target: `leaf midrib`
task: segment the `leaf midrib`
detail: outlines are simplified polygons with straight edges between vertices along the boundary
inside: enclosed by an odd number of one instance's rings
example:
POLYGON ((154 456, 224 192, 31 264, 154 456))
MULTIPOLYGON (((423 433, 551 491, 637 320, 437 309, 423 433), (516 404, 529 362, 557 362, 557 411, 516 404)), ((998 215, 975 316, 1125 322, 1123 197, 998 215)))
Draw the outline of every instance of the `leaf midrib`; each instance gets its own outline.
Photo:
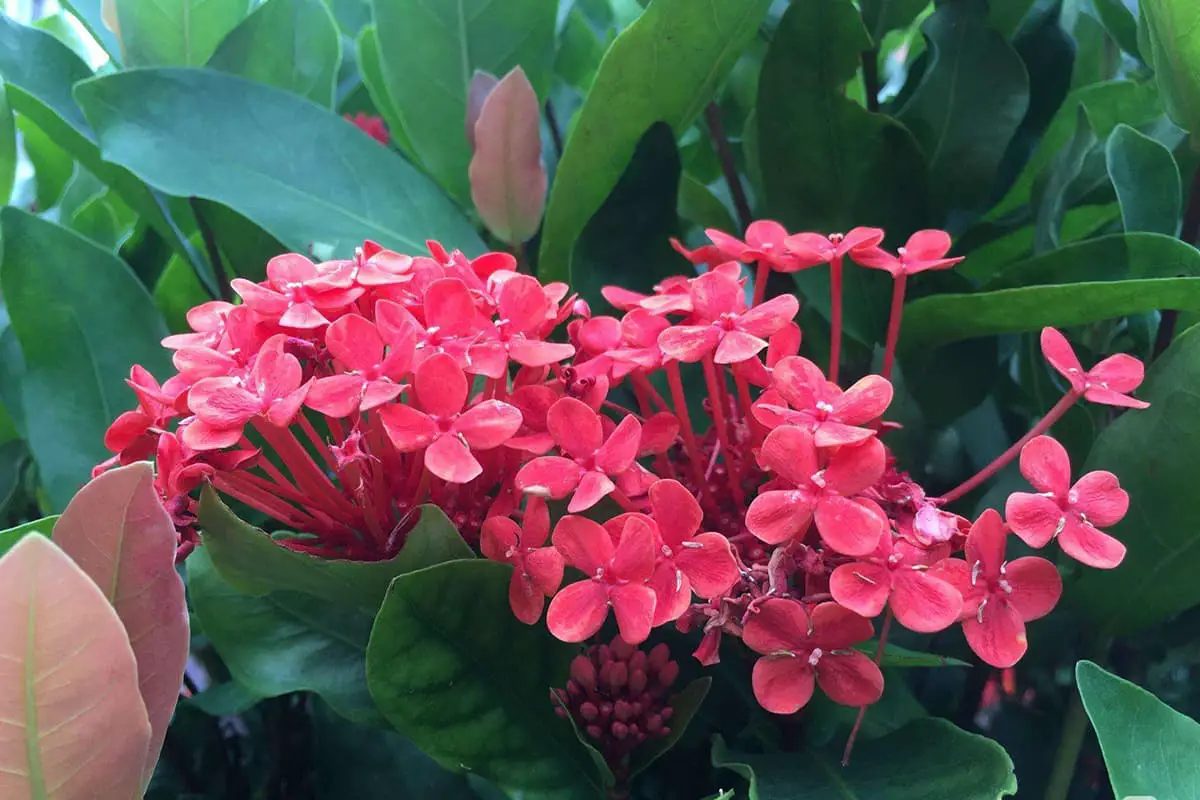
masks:
POLYGON ((23 673, 26 707, 26 719, 25 724, 27 761, 29 770, 31 797, 41 800, 46 797, 44 769, 41 759, 37 710, 36 679, 36 624, 37 580, 30 582, 25 661, 23 673))

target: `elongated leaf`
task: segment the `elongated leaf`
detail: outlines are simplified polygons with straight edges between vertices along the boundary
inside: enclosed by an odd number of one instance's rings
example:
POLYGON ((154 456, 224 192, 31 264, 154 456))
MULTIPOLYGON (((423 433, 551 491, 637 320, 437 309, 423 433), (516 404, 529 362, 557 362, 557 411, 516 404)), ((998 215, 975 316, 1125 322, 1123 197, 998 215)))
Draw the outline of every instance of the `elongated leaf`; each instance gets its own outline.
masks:
POLYGON ((380 61, 378 38, 375 26, 371 24, 362 28, 356 40, 356 50, 357 62, 362 79, 377 110, 386 123, 393 143, 416 165, 421 163, 405 129, 403 120, 388 89, 388 85, 383 73, 380 61))
MULTIPOLYGON (((6 517, 14 500, 18 498, 26 468, 30 461, 28 450, 23 441, 12 438, 0 443, 0 518, 6 517)), ((0 425, 11 423, 1 406, 0 408, 0 425)), ((6 542, 5 532, 0 532, 0 556, 6 548, 4 543, 6 542)))
POLYGON ((0 796, 8 798, 134 797, 141 796, 143 766, 152 730, 138 692, 136 664, 120 620, 94 583, 48 538, 28 535, 0 561, 0 605, 4 608, 5 624, 0 627, 0 796))
POLYGON ((1121 0, 1093 0, 1093 5, 1100 20, 1107 32, 1121 49, 1135 58, 1142 58, 1150 54, 1139 54, 1137 22, 1132 12, 1121 0))
POLYGON ((476 255, 483 247, 470 225, 425 177, 346 121, 294 95, 234 76, 204 70, 154 69, 118 73, 86 81, 75 90, 99 135, 105 157, 128 167, 150 183, 170 193, 215 200, 248 217, 292 249, 303 252, 316 242, 330 247, 335 253, 347 256, 368 237, 386 246, 418 252, 429 237, 476 255), (191 122, 203 118, 203 127, 191 122))
POLYGON ((677 695, 672 698, 671 705, 673 712, 670 723, 670 732, 667 736, 653 740, 638 748, 632 755, 630 765, 630 775, 635 776, 644 771, 669 750, 682 738, 689 724, 699 710, 709 691, 712 681, 711 677, 702 677, 691 682, 677 695))
POLYGON ((246 594, 257 595, 279 590, 296 591, 334 603, 353 605, 372 611, 378 608, 391 581, 397 575, 453 559, 472 559, 474 554, 442 511, 433 505, 421 506, 421 516, 398 555, 388 561, 362 562, 323 559, 288 549, 273 541, 266 533, 243 522, 221 500, 214 490, 206 486, 201 498, 199 519, 204 545, 222 578, 246 594))
POLYGON ((379 725, 383 722, 366 687, 365 654, 373 615, 364 609, 336 604, 297 592, 281 591, 259 596, 244 595, 224 580, 213 565, 206 548, 201 548, 188 559, 188 587, 194 615, 235 679, 260 697, 273 697, 296 691, 311 691, 321 696, 341 715, 356 722, 379 725))
POLYGON ((1174 237, 1179 233, 1182 211, 1182 189, 1179 169, 1170 150, 1158 142, 1127 125, 1121 124, 1114 129, 1106 144, 1107 168, 1119 201, 1125 230, 1155 232, 1174 237))
POLYGON ((104 22, 104 6, 112 4, 115 0, 63 0, 60 4, 74 15, 102 48, 110 57, 113 64, 117 65, 121 63, 122 57, 120 45, 116 35, 104 22))
POLYGON ((1089 570, 1071 588, 1067 597, 1105 633, 1125 634, 1165 620, 1183 610, 1200 603, 1200 584, 1190 578, 1200 567, 1200 514, 1192 500, 1191 466, 1200 443, 1200 398, 1195 391, 1200 379, 1200 330, 1194 327, 1178 338, 1152 366, 1138 395, 1151 403, 1151 408, 1123 415, 1099 435, 1083 471, 1106 469, 1116 473, 1131 497, 1131 509, 1121 522, 1107 530, 1127 546, 1127 554, 1119 569, 1109 571, 1089 570))
POLYGON ((224 37, 244 19, 251 5, 245 0, 162 0, 158 2, 145 2, 141 0, 115 0, 117 28, 126 66, 132 67, 157 66, 201 66, 205 64, 224 37))
POLYGON ((1022 59, 1002 35, 986 24, 984 4, 953 3, 940 6, 922 25, 932 59, 916 91, 901 110, 898 118, 910 128, 923 148, 928 161, 933 202, 940 208, 976 208, 987 199, 1000 162, 1029 105, 1029 80, 1022 59))
POLYGON ((657 121, 667 122, 678 136, 697 118, 756 31, 765 14, 770 0, 712 0, 701 15, 691 0, 656 0, 609 47, 570 135, 556 173, 543 228, 538 273, 546 280, 571 279, 571 247, 616 184, 645 132, 657 121))
MULTIPOLYGON (((992 279, 1004 268, 1028 259, 1032 254, 1035 233, 1033 226, 1025 226, 969 252, 965 261, 954 269, 957 273, 977 281, 986 282, 992 279)), ((1099 206, 1082 206, 1068 210, 1064 217, 1059 237, 1061 244, 1069 244, 1092 235, 1105 226, 1121 218, 1120 205, 1113 203, 1099 206)))
POLYGON ((56 515, 28 522, 0 532, 0 557, 10 550, 26 535, 34 533, 48 537, 52 535, 54 525, 59 517, 56 515))
MULTIPOLYGON (((937 667, 946 666, 965 667, 972 666, 967 662, 955 658, 924 652, 916 651, 890 644, 885 649, 881 665, 885 668, 916 667, 937 667)), ((876 652, 877 642, 867 642, 855 648, 873 657, 876 652)))
POLYGON ((505 565, 479 560, 446 563, 398 577, 392 584, 377 617, 368 648, 367 671, 371 693, 387 720, 401 733, 442 764, 474 772, 510 792, 520 791, 522 797, 572 799, 600 796, 594 765, 572 736, 566 722, 555 716, 548 689, 565 682, 574 648, 553 639, 541 626, 525 626, 513 617, 506 598, 512 569, 505 565))
POLYGON ((861 5, 863 20, 874 44, 878 46, 885 34, 892 30, 908 27, 925 8, 929 4, 924 0, 862 0, 861 5))
POLYGON ((476 69, 501 76, 521 65, 540 99, 548 93, 554 54, 554 38, 557 4, 554 0, 457 0, 453 2, 429 2, 425 0, 373 0, 374 17, 383 79, 418 159, 451 195, 465 206, 471 201, 468 170, 471 154, 464 132, 469 84, 476 69))
POLYGON ((161 377, 169 372, 169 360, 158 342, 167 332, 153 301, 127 265, 110 253, 76 234, 9 206, 0 212, 4 254, 0 263, 0 282, 24 356, 25 373, 20 385, 29 444, 52 506, 61 510, 88 478, 92 467, 109 456, 103 444, 103 433, 119 413, 135 405, 135 396, 125 383, 131 365, 137 362, 161 377), (88 264, 88 280, 79 280, 80 264, 88 264))
POLYGON ((521 244, 532 237, 539 227, 546 199, 547 176, 542 157, 540 130, 541 113, 536 93, 519 66, 501 79, 484 101, 474 128, 475 152, 470 164, 471 195, 476 207, 488 228, 498 239, 513 245, 521 244))
POLYGON ((1143 57, 1149 56, 1163 103, 1172 120, 1182 128, 1191 132, 1194 147, 1199 141, 1200 131, 1200 42, 1194 34, 1200 23, 1200 7, 1190 0, 1143 0, 1138 5, 1145 22, 1145 29, 1149 45, 1149 53, 1142 50, 1143 57))
POLYGON ((178 696, 189 649, 189 626, 183 584, 174 567, 177 533, 155 490, 152 465, 142 462, 111 470, 93 480, 73 498, 54 527, 54 540, 96 584, 116 611, 128 635, 138 667, 139 689, 151 723, 152 734, 144 764, 143 784, 150 782, 178 696))
POLYGON ((333 102, 337 73, 341 57, 341 38, 332 14, 323 0, 267 0, 242 21, 221 42, 207 63, 208 67, 238 75, 306 97, 328 108, 333 102))
POLYGON ((17 163, 16 129, 12 110, 5 95, 4 90, 0 87, 0 196, 7 203, 13 192, 17 163))
POLYGON ((1194 755, 1200 750, 1200 724, 1170 708, 1145 689, 1109 673, 1090 661, 1080 661, 1076 666, 1076 678, 1081 698, 1098 736, 1115 797, 1122 798, 1137 796, 1160 797, 1200 797, 1200 765, 1194 755))
POLYGON ((964 732, 943 719, 919 719, 886 736, 857 744, 849 766, 843 769, 837 764, 839 754, 808 751, 770 755, 750 755, 731 752, 719 738, 713 746, 713 765, 735 771, 750 781, 750 800, 873 800, 884 796, 890 800, 996 800, 1016 794, 1017 784, 1012 762, 1001 746, 984 737, 964 732))

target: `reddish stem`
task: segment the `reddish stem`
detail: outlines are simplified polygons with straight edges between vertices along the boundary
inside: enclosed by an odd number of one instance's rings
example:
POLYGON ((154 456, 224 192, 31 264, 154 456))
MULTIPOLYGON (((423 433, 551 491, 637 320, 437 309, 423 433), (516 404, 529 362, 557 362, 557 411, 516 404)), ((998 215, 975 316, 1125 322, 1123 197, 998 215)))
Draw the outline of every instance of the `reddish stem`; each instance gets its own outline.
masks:
POLYGON ((726 465, 728 482, 735 501, 741 508, 744 504, 744 494, 741 486, 738 467, 734 459, 725 417, 725 402, 716 369, 711 354, 704 356, 703 367, 712 409, 713 421, 723 453, 723 458, 726 465))
POLYGON ((758 263, 755 278, 755 282, 752 306, 756 306, 763 302, 767 283, 771 270, 770 262, 765 258, 761 258, 758 263))
POLYGON ((972 477, 940 498, 941 504, 948 504, 960 498, 981 484, 1017 457, 1024 445, 1037 436, 1042 435, 1077 402, 1081 395, 1072 389, 1027 433, 1004 452, 972 477))
POLYGON ((674 412, 680 423, 680 432, 684 442, 697 491, 701 497, 706 496, 701 452, 691 422, 684 393, 678 361, 667 361, 664 366, 674 406, 674 412))
MULTIPOLYGON (((848 738, 841 763, 843 767, 848 765, 854 743, 868 707, 863 705, 859 710, 856 720, 848 738)), ((881 629, 879 642, 875 656, 875 665, 881 665, 893 616, 890 608, 888 608, 881 629)))
POLYGON ((831 303, 831 336, 829 366, 829 381, 836 383, 838 379, 841 346, 842 326, 843 260, 841 256, 837 256, 830 262, 831 303))
POLYGON ((883 359, 882 376, 887 379, 891 377, 899 335, 906 289, 907 273, 901 272, 894 280, 890 313, 883 359))

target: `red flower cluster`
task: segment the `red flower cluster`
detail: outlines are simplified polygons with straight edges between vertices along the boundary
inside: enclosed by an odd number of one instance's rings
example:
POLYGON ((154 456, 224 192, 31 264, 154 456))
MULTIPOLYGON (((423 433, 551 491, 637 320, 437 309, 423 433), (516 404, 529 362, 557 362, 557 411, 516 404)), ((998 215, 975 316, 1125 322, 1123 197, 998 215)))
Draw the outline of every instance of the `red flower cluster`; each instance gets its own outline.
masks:
POLYGON ((367 114, 363 112, 359 112, 353 115, 345 114, 344 118, 353 124, 369 136, 385 146, 390 143, 390 134, 382 117, 367 114))
POLYGON ((970 645, 986 663, 1007 668, 1024 655, 1026 623, 1048 613, 1062 593, 1058 571, 1044 558, 1005 559, 1008 528, 1034 548, 1057 538, 1066 554, 1094 567, 1116 567, 1124 553, 1120 543, 1098 529, 1121 519, 1129 501, 1111 473, 1089 473, 1073 484, 1065 451, 1043 433, 1078 399, 1126 407, 1145 405, 1127 395, 1141 382, 1141 363, 1118 355, 1085 372, 1058 331, 1043 332, 1045 356, 1068 380, 1067 394, 1027 435, 972 480, 936 499, 898 468, 886 443, 891 371, 908 275, 953 266, 948 235, 922 230, 894 255, 880 248, 884 231, 859 227, 844 235, 789 234, 775 222, 758 222, 743 241, 711 231, 712 244, 683 254, 705 270, 665 281, 648 296, 609 286, 604 295, 622 316, 597 316, 562 284, 542 285, 502 252, 471 259, 430 242, 428 255, 406 256, 367 242, 352 259, 319 263, 291 253, 270 261, 265 282, 234 281, 242 304, 207 303, 188 314, 193 332, 167 338, 178 373, 161 385, 139 367, 130 375, 140 406, 116 420, 106 441, 120 463, 156 456, 159 489, 179 528, 181 556, 195 546, 195 490, 203 482, 309 536, 280 540, 282 545, 333 559, 385 559, 401 549, 419 504, 436 503, 487 558, 513 564, 510 604, 519 620, 534 625, 544 612, 552 635, 576 643, 598 635, 611 612, 625 647, 640 644, 661 624, 699 633, 698 660, 716 663, 722 636, 740 637, 755 654, 754 692, 765 709, 788 714, 806 705, 816 684, 839 703, 862 707, 880 698, 883 682, 878 666, 892 619, 916 632, 936 632, 960 621, 970 645), (895 291, 882 375, 867 375, 844 390, 836 383, 841 333, 841 273, 846 259, 893 275, 895 291), (767 275, 824 265, 833 270, 831 369, 799 356, 798 300, 789 294, 764 300, 767 275), (1009 526, 992 510, 972 522, 943 508, 1017 457, 1036 494, 1014 493, 1006 505, 1009 526), (875 659, 858 650, 884 615, 875 659), (752 302, 747 302, 745 264, 757 264, 752 302))

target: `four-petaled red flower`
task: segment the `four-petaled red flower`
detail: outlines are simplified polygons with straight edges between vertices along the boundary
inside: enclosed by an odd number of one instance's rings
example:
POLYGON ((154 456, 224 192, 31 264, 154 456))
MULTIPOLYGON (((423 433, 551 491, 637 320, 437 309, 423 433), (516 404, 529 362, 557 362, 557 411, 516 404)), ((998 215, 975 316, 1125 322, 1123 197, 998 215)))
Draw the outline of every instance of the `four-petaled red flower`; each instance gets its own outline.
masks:
POLYGON ((347 307, 366 291, 363 287, 354 285, 354 262, 330 262, 315 264, 301 255, 292 253, 275 257, 268 261, 266 286, 239 278, 231 280, 231 286, 242 298, 246 306, 287 328, 304 329, 318 328, 331 322, 324 313, 339 311, 347 307))
POLYGON ((485 557, 495 561, 512 564, 514 569, 509 588, 509 601, 515 616, 526 624, 532 625, 540 618, 547 597, 552 597, 561 585, 564 571, 564 559, 555 547, 544 546, 550 533, 549 510, 541 498, 529 497, 521 526, 507 516, 492 516, 485 520, 481 531, 480 546, 485 557))
POLYGON ((791 714, 805 706, 811 698, 816 683, 835 702, 848 706, 864 706, 878 701, 883 692, 883 677, 877 665, 865 654, 853 649, 853 645, 868 640, 875 632, 870 621, 835 603, 821 603, 807 613, 799 602, 778 598, 765 600, 745 625, 742 636, 746 645, 762 656, 755 663, 752 675, 753 691, 760 704, 774 714, 791 714))
MULTIPOLYGON (((879 418, 891 403, 894 391, 889 381, 877 375, 867 375, 845 391, 826 379, 821 369, 804 357, 793 356, 781 360, 774 366, 772 387, 788 406, 760 400, 753 408, 755 418, 766 427, 772 429, 782 425, 792 425, 804 428, 813 434, 817 447, 829 447, 860 442, 875 435, 875 431, 861 426, 879 418)), ((767 393, 766 400, 774 399, 767 393)))
POLYGON ((1041 334, 1041 348, 1044 356, 1051 365, 1070 382, 1072 391, 1095 403, 1142 409, 1148 407, 1148 403, 1129 396, 1142 382, 1144 375, 1144 366, 1141 361, 1127 354, 1116 354, 1101 360, 1090 370, 1084 371, 1079 360, 1065 336, 1055 328, 1045 327, 1041 334))
POLYGON ((561 553, 567 563, 583 572, 586 578, 563 588, 554 597, 547 612, 547 626, 554 636, 566 642, 584 641, 598 632, 612 607, 622 640, 636 645, 648 638, 653 623, 656 601, 655 591, 646 584, 653 574, 655 562, 654 533, 646 517, 630 514, 616 544, 603 526, 586 518, 568 515, 561 518, 554 529, 552 544, 561 553))
POLYGON ((452 356, 440 352, 425 360, 416 368, 413 381, 418 407, 392 403, 378 410, 384 428, 393 445, 401 452, 424 450, 424 466, 435 476, 454 484, 467 483, 482 474, 482 467, 472 452, 495 448, 509 440, 521 426, 522 419, 520 410, 502 401, 486 400, 465 409, 469 390, 466 378, 452 356))
POLYGON ((408 386, 400 381, 410 371, 415 347, 415 335, 412 328, 389 331, 393 338, 386 342, 374 323, 356 314, 348 314, 333 322, 326 334, 326 345, 330 353, 347 371, 317 379, 312 383, 305 402, 307 406, 332 418, 344 418, 390 402, 400 395, 408 386))
POLYGON ((1013 493, 1007 500, 1005 514, 1014 533, 1032 547, 1041 548, 1056 536, 1063 552, 1086 565, 1104 569, 1115 568, 1123 559, 1127 548, 1118 540, 1099 530, 1097 526, 1110 526, 1120 521, 1128 510, 1130 497, 1120 486, 1116 475, 1106 471, 1095 471, 1085 474, 1072 486, 1070 481, 1071 469, 1068 455, 1062 445, 1048 436, 1040 436, 1028 442, 1020 453, 1020 472, 1041 494, 1013 493))
POLYGON ((704 232, 726 261, 738 261, 743 263, 768 262, 774 270, 782 272, 793 272, 801 268, 795 257, 787 251, 785 241, 789 235, 786 229, 777 222, 769 220, 754 221, 746 228, 745 242, 716 229, 708 229, 704 232))
POLYGON ((945 258, 952 244, 949 234, 941 230, 919 230, 909 237, 904 247, 899 247, 896 256, 877 246, 854 253, 854 260, 861 266, 888 271, 893 277, 912 275, 923 271, 947 269, 962 261, 962 257, 945 258))
POLYGON ((794 259, 798 269, 829 263, 849 254, 856 262, 860 254, 878 245, 883 239, 885 233, 882 229, 866 227, 856 227, 844 234, 837 233, 826 236, 814 233, 799 233, 786 237, 785 246, 789 254, 794 259))
POLYGON ((999 668, 1012 667, 1028 649, 1024 623, 1046 616, 1057 603, 1063 590, 1061 578, 1053 563, 1039 557, 1023 557, 1010 562, 1005 561, 1007 530, 998 512, 988 508, 974 523, 967 538, 965 552, 966 560, 951 558, 942 560, 934 567, 933 574, 954 586, 962 596, 962 627, 970 648, 986 663, 999 668))
POLYGON ((875 552, 867 559, 838 566, 830 576, 830 590, 836 602, 865 617, 876 617, 888 605, 900 624, 915 632, 930 633, 946 629, 960 617, 962 598, 954 587, 928 572, 928 567, 950 551, 948 547, 928 549, 915 546, 901 539, 884 536, 875 552))

